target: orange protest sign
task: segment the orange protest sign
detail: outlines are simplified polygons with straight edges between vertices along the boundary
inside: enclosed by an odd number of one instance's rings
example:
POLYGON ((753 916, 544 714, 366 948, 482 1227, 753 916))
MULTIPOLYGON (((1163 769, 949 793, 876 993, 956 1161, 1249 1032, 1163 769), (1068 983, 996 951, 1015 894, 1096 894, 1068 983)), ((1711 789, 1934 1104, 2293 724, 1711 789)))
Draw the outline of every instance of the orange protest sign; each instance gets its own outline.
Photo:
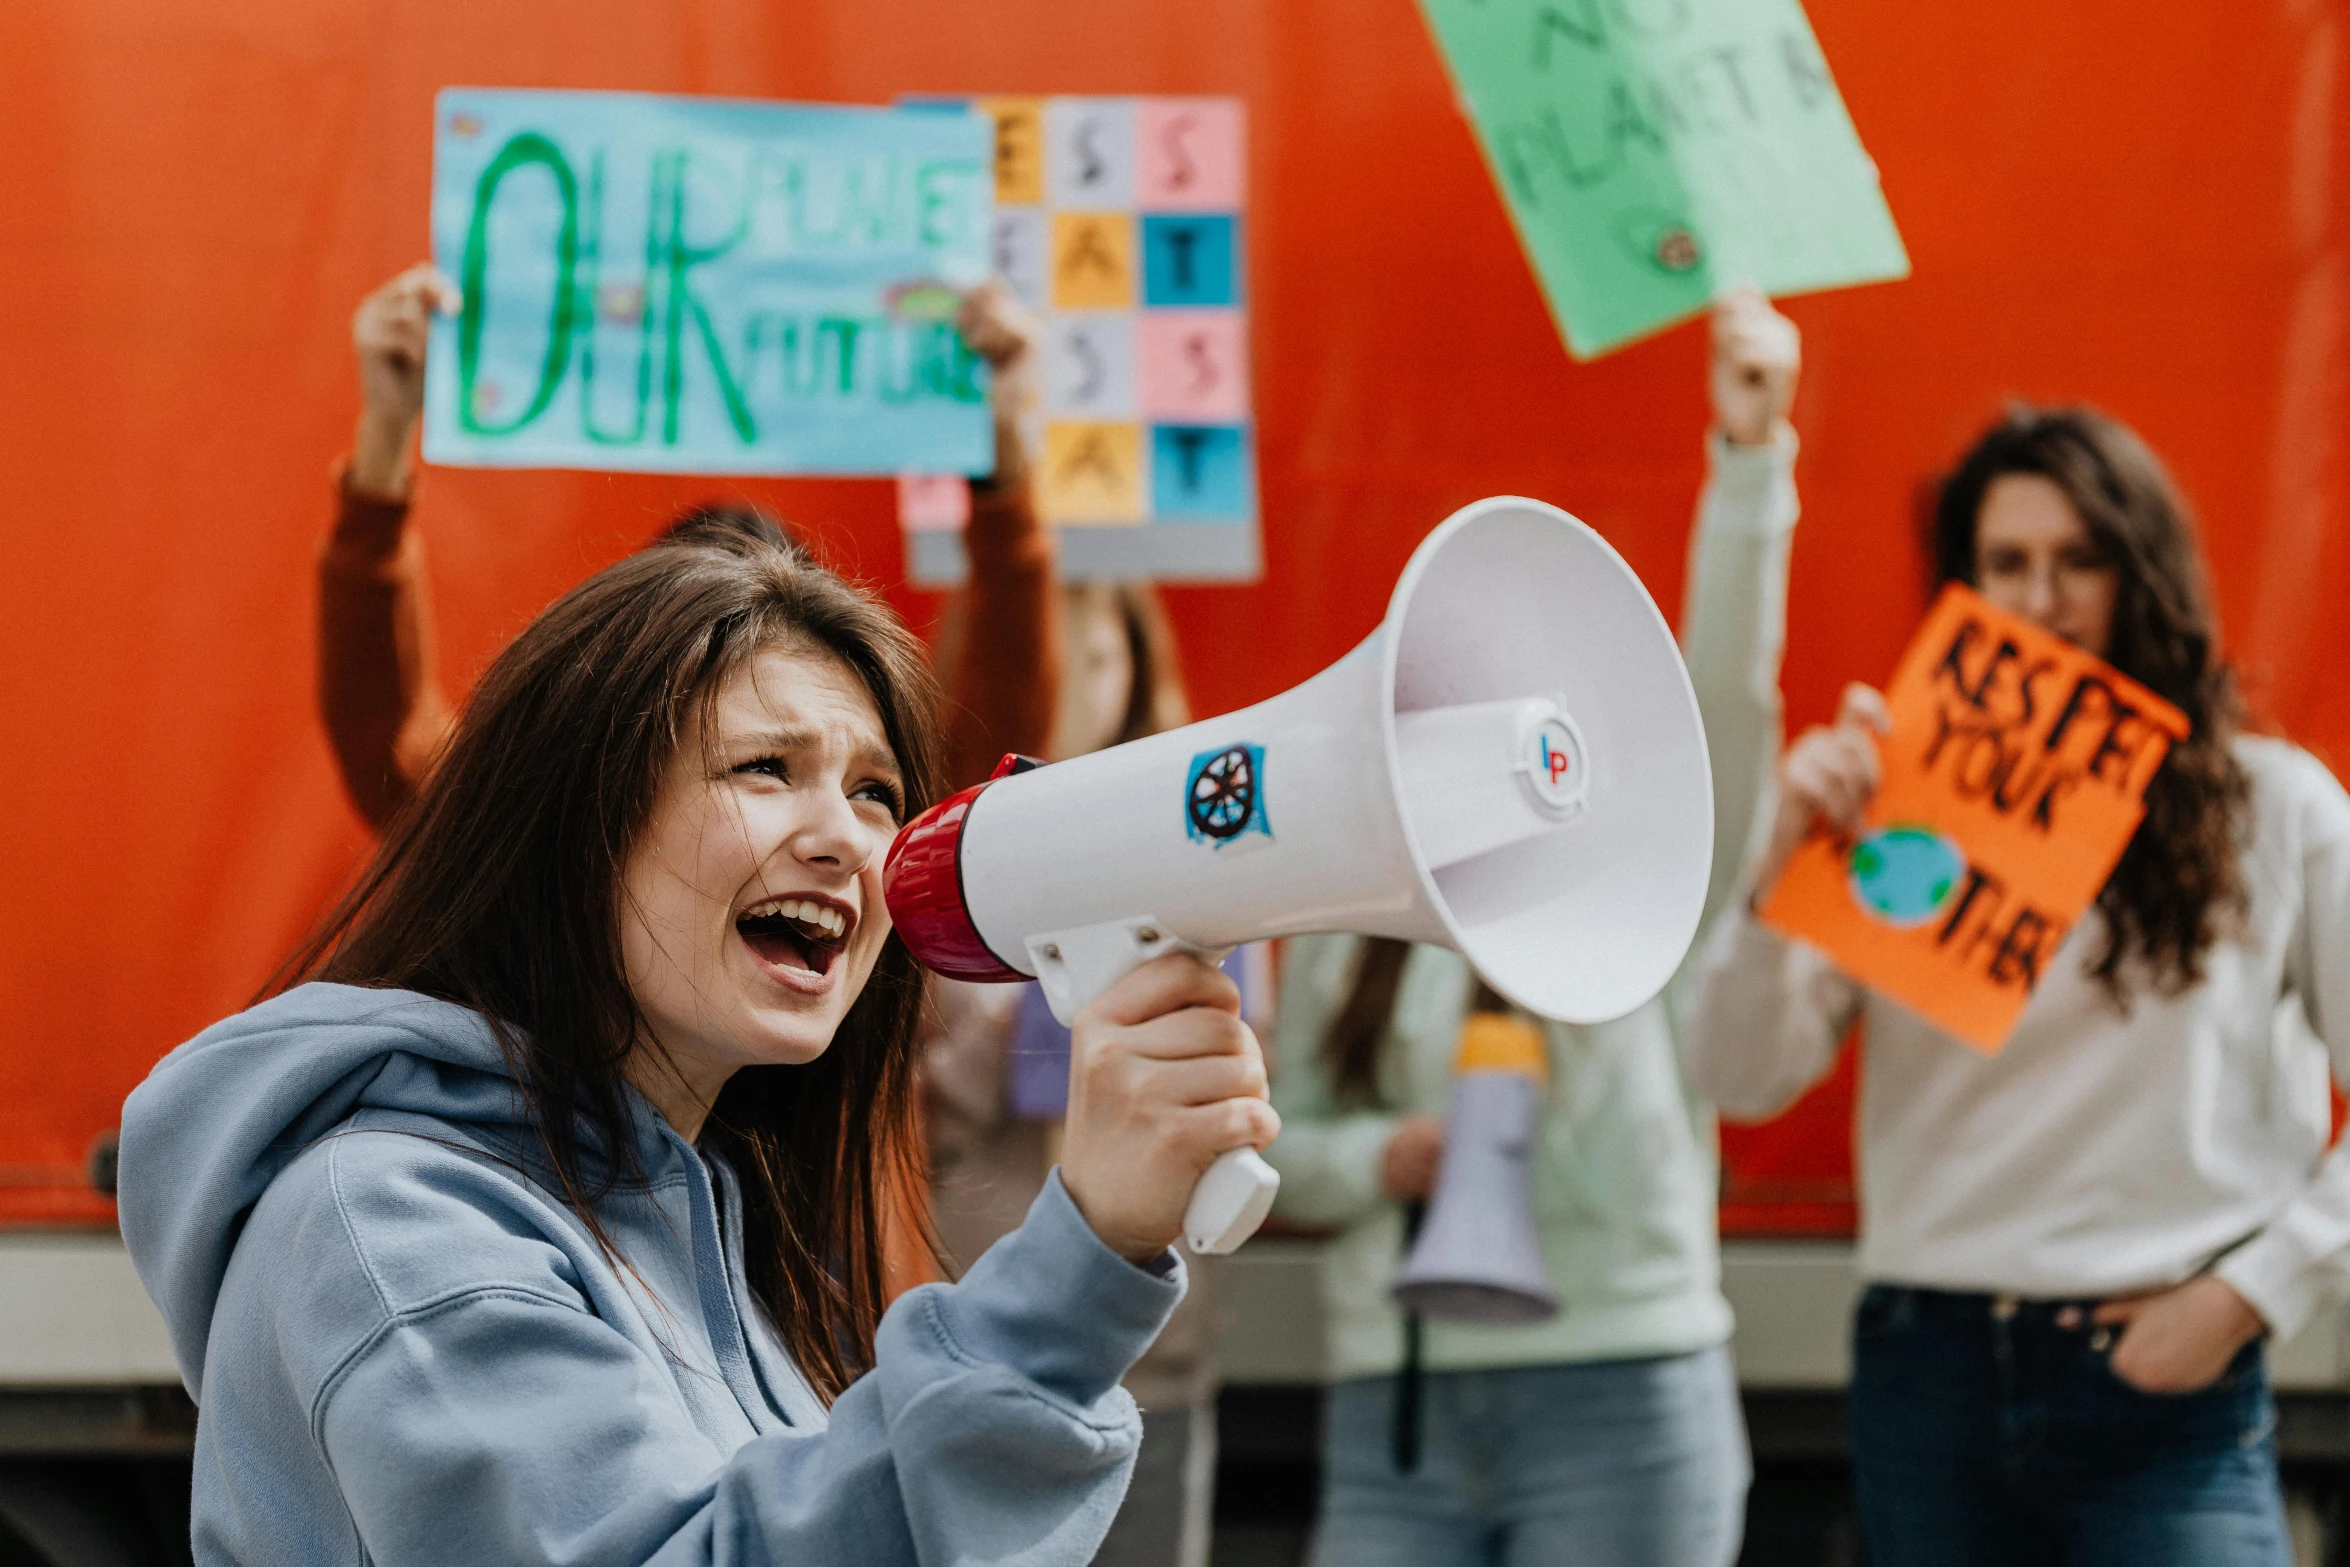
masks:
POLYGON ((1845 973, 1989 1054, 2002 1047, 2060 941, 2095 898, 2143 817, 2143 792, 2189 724, 2174 706, 2073 644, 1953 583, 1937 600, 1886 691, 1894 728, 1880 743, 1885 778, 1858 837, 1846 843, 1819 834, 1798 850, 1760 911, 1766 922, 1825 951, 1845 973))

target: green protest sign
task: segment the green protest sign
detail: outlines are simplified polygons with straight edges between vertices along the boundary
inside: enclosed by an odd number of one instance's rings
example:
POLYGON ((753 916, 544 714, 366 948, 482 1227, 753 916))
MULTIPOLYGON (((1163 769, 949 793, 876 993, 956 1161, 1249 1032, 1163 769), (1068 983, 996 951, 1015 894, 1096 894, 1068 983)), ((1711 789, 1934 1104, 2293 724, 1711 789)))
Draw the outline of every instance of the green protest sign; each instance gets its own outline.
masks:
POLYGON ((1775 295, 1906 276, 1909 263, 1879 187, 1798 0, 1421 0, 1511 216, 1572 354, 1586 360, 1705 309, 1722 286, 1748 283, 1775 295))

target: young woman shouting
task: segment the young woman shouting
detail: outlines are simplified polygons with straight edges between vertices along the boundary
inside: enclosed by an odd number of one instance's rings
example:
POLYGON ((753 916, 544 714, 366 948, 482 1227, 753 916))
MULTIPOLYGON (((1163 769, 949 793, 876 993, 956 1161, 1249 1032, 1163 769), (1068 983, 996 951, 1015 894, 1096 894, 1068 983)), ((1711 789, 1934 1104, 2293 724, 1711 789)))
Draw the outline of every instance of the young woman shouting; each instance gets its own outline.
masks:
POLYGON ((883 1315, 879 1192, 915 1146, 909 1081, 921 976, 888 930, 881 861, 897 825, 937 790, 936 696, 918 645, 889 612, 761 525, 720 518, 687 527, 575 588, 499 656, 371 868, 298 965, 307 979, 169 1055, 125 1107, 122 1228, 201 1407, 194 1498, 196 1559, 235 1563, 1085 1562, 1115 1513, 1139 1437, 1132 1400, 1116 1386, 1183 1292, 1172 1241, 1192 1182, 1222 1148, 1274 1135, 1260 1058, 1229 982, 1200 963, 1164 960, 1132 975, 1079 1019, 1064 1159, 1022 1225, 954 1284, 914 1289, 883 1315))

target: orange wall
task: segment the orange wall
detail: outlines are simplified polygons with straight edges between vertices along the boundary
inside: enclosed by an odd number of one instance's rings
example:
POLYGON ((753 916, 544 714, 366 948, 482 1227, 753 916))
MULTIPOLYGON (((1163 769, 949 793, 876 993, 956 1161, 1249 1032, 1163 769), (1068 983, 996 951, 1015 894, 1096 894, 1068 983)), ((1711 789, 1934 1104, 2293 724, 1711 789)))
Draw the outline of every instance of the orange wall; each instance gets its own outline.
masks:
MULTIPOLYGON (((346 320, 364 289, 425 250, 430 94, 445 83, 626 88, 873 101, 909 90, 1237 92, 1252 113, 1251 257, 1270 572, 1263 586, 1174 594, 1197 703, 1210 710, 1262 697, 1314 671, 1368 629, 1414 540, 1460 502, 1502 490, 1554 499, 1606 531, 1670 605, 1699 461, 1701 338, 1689 328, 1589 367, 1570 364, 1549 325, 1410 0, 474 0, 35 0, 0 12, 0 734, 0 1217, 103 1215, 57 1190, 155 1056, 247 998, 364 849, 311 712, 309 559, 327 507, 324 475, 353 414, 346 320)), ((2094 398, 2139 425, 2170 458, 2205 515, 2228 622, 2265 708, 2295 734, 2350 763, 2350 543, 2345 543, 2343 181, 2338 10, 2311 0, 1908 6, 1814 0, 1812 18, 1890 193, 1917 268, 1912 281, 1795 302, 1808 342, 1790 698, 1797 719, 1821 716, 1842 680, 1886 671, 1923 599, 1909 515, 1913 488, 2007 396, 2094 398)), ((537 605, 648 535, 679 502, 732 489, 781 507, 854 570, 888 582, 900 562, 886 485, 434 472, 421 499, 452 673, 467 679, 537 605)), ((1804 1119, 1732 1149, 1829 1191, 1844 1171, 1841 1104, 1832 1094, 1804 1119)), ((918 620, 937 600, 891 588, 918 620)))

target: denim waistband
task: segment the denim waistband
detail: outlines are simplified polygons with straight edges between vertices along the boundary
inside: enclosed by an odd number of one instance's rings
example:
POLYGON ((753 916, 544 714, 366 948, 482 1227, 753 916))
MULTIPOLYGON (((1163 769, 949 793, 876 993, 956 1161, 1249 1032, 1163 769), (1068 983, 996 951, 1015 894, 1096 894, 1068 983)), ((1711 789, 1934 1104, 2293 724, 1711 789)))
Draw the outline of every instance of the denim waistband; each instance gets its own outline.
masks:
POLYGON ((2090 1312, 2110 1299, 2127 1298, 2094 1296, 2039 1298, 1983 1291, 1954 1291, 1888 1283, 1870 1283, 1866 1294, 1905 1301, 1914 1312, 1950 1318, 2009 1320, 2018 1318, 2053 1319, 2064 1311, 2090 1312))
MULTIPOLYGON (((1875 1282, 1865 1288, 1856 1309, 1855 1329, 1861 1334, 1903 1322, 1940 1324, 1966 1332, 2046 1334, 2083 1340, 2099 1353, 2108 1350, 2123 1330, 2122 1324, 2095 1321, 2096 1309, 2106 1301, 2131 1297, 2036 1298, 1989 1292, 1951 1291, 1875 1282)), ((2264 1333, 2251 1340, 2237 1356, 2237 1365, 2264 1360, 2267 1337, 2264 1333)))

